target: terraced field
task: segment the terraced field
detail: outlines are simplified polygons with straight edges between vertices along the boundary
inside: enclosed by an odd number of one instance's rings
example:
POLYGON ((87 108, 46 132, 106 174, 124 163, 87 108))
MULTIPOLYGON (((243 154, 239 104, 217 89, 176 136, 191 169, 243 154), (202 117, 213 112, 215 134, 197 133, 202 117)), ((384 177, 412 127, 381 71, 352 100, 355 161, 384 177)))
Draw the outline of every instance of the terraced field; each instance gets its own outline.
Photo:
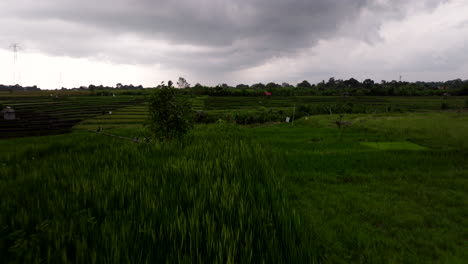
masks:
MULTIPOLYGON (((101 115, 90 118, 83 121, 74 126, 74 129, 83 130, 94 131, 98 129, 105 130, 110 130, 120 128, 140 128, 147 122, 148 118, 148 106, 146 103, 142 103, 142 104, 130 106, 118 109, 114 111, 107 112, 101 115)), ((195 111, 204 110, 205 100, 209 97, 199 97, 191 99, 192 105, 192 109, 195 111)))
POLYGON ((141 127, 146 121, 148 117, 147 105, 144 102, 143 104, 121 108, 114 111, 109 111, 104 114, 97 116, 93 118, 86 119, 74 126, 74 129, 83 130, 89 130, 93 131, 99 128, 102 129, 129 128, 141 127))
POLYGON ((16 120, 8 120, 0 119, 0 138, 6 138, 26 136, 33 136, 64 133, 69 131, 76 124, 82 120, 107 113, 116 109, 131 105, 138 105, 144 102, 143 96, 119 96, 115 97, 93 96, 77 96, 55 97, 41 95, 35 96, 16 96, 0 97, 0 104, 4 106, 10 106, 15 110, 16 120))
MULTIPOLYGON (((92 96, 88 93, 82 93, 60 94, 56 97, 43 92, 41 93, 31 93, 30 96, 25 96, 29 93, 5 94, 0 94, 0 105, 13 107, 17 112, 18 120, 12 121, 0 120, 0 138, 64 133, 69 131, 73 127, 80 130, 88 130, 142 127, 148 117, 147 107, 143 95, 123 95, 116 92, 117 96, 92 96)), ((291 116, 294 106, 296 106, 296 115, 306 116, 318 114, 335 113, 343 110, 345 105, 347 113, 417 112, 440 110, 444 103, 449 110, 458 110, 464 107, 467 97, 381 97, 359 96, 343 97, 335 96, 247 97, 225 97, 202 96, 191 98, 194 111, 203 110, 205 114, 210 116, 210 122, 230 117, 268 110, 285 113, 280 115, 291 116)))
POLYGON ((278 109, 289 109, 294 106, 307 105, 321 106, 339 104, 354 104, 363 105, 374 111, 380 112, 385 111, 390 107, 394 109, 398 109, 404 111, 431 111, 440 109, 442 103, 446 103, 449 108, 458 109, 464 107, 465 101, 468 97, 441 97, 437 96, 423 97, 394 97, 354 96, 349 97, 329 96, 302 96, 280 97, 208 97, 204 98, 205 109, 212 111, 235 110, 245 110, 260 109, 264 107, 278 109))

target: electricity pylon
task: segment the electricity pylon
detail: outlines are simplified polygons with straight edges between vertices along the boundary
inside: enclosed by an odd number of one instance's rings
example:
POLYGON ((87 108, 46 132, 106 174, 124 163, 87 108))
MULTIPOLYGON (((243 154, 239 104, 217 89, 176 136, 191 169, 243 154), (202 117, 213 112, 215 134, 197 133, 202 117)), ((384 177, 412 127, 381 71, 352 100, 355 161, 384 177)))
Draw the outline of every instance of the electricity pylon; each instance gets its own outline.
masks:
POLYGON ((13 64, 13 85, 19 84, 21 81, 21 75, 18 60, 18 54, 20 49, 20 45, 18 43, 14 43, 10 45, 11 50, 12 49, 14 57, 13 64))

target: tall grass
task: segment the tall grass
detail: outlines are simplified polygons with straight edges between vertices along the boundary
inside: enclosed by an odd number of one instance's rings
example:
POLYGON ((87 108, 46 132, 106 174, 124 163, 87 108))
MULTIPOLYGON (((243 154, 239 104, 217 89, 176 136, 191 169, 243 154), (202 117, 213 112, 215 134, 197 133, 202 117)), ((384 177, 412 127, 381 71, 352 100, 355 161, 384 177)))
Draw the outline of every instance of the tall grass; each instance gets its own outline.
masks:
MULTIPOLYGON (((201 127, 183 140, 162 144, 140 145, 92 134, 76 134, 49 137, 49 142, 35 138, 17 140, 16 145, 25 147, 0 154, 0 253, 2 260, 32 263, 48 262, 111 263, 163 263, 185 262, 230 263, 250 263, 309 262, 308 249, 299 217, 289 206, 282 189, 283 178, 275 172, 274 166, 282 159, 253 141, 239 129, 227 127, 201 127)), ((11 146, 11 142, 3 146, 11 146)))

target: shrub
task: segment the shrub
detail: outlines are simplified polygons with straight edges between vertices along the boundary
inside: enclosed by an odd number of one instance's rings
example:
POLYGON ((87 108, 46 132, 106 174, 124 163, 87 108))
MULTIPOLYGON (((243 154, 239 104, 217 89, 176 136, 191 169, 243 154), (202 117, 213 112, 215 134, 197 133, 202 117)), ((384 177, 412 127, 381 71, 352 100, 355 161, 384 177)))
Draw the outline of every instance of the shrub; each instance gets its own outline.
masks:
POLYGON ((163 84, 150 96, 149 103, 150 124, 149 124, 151 132, 159 139, 168 141, 186 134, 193 126, 193 119, 194 115, 189 102, 181 97, 177 97, 175 88, 172 85, 171 81, 167 86, 163 84))

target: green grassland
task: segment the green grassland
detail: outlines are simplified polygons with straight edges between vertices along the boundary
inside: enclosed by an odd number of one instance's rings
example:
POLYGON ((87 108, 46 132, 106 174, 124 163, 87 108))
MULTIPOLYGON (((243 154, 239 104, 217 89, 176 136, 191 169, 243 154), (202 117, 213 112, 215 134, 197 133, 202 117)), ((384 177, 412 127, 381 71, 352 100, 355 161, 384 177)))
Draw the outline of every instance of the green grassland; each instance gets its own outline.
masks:
POLYGON ((273 123, 239 126, 221 120, 213 124, 199 124, 185 138, 168 143, 137 144, 129 141, 89 132, 101 128, 110 133, 131 138, 145 136, 146 104, 123 105, 103 114, 96 113, 75 125, 72 134, 0 140, 0 254, 4 262, 37 263, 45 262, 112 263, 118 262, 169 263, 415 263, 466 263, 468 242, 468 114, 462 107, 466 98, 370 97, 355 98, 327 97, 279 98, 193 97, 194 109, 210 113, 251 112, 267 109, 290 111, 292 105, 320 105, 343 104, 342 100, 354 100, 352 105, 366 105, 366 113, 306 115, 292 123, 273 123), (447 102, 451 109, 440 111, 441 102, 447 102), (337 126, 337 121, 347 125, 337 126))
POLYGON ((298 121, 293 127, 288 124, 253 128, 259 141, 267 143, 277 152, 285 154, 281 174, 288 175, 286 180, 289 197, 304 218, 303 222, 309 225, 310 235, 320 241, 327 262, 336 263, 464 263, 468 256, 466 252, 468 232, 468 154, 466 133, 468 116, 451 113, 436 113, 432 114, 370 115, 352 115, 344 117, 353 124, 341 132, 333 122, 338 116, 320 116, 298 121), (410 148, 383 149, 366 146, 363 142, 399 143, 410 142, 410 148))

